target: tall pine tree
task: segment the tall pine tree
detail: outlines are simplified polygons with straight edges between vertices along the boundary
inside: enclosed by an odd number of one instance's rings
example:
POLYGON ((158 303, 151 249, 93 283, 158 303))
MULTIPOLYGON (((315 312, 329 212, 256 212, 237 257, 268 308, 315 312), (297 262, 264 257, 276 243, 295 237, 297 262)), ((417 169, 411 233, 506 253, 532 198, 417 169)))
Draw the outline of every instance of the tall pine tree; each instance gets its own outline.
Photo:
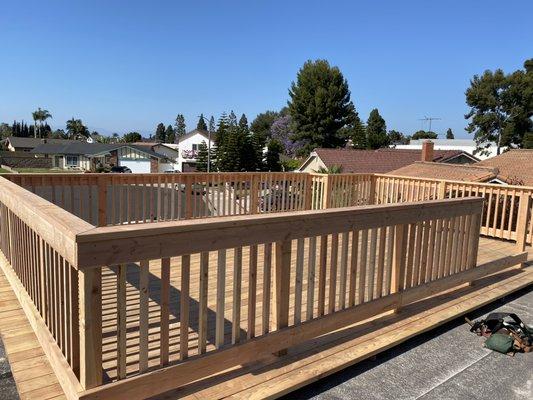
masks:
POLYGON ((178 114, 176 117, 174 127, 175 125, 175 139, 174 143, 178 143, 180 138, 186 134, 186 126, 185 119, 183 115, 184 114, 178 114))
POLYGON ((196 129, 197 128, 199 130, 207 131, 208 128, 204 118, 203 113, 202 113, 199 118, 196 129))
POLYGON ((376 149, 388 146, 390 142, 387 134, 385 121, 379 113, 378 109, 373 109, 370 114, 368 119, 366 128, 367 138, 367 147, 370 149, 376 149))
POLYGON ((168 125, 166 129, 165 136, 165 143, 174 143, 175 141, 175 132, 172 126, 173 125, 168 125))
POLYGON ((155 140, 158 142, 164 143, 166 138, 166 129, 164 124, 163 123, 159 123, 156 128, 155 135, 155 140))

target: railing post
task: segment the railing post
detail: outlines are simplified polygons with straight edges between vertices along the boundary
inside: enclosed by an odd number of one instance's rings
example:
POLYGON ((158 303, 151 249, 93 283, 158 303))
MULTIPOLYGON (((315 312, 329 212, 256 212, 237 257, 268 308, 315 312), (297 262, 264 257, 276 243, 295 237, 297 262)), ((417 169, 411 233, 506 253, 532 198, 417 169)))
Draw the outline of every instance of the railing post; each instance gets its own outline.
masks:
MULTIPOLYGON (((406 264, 407 242, 408 227, 407 223, 402 225, 396 225, 395 228, 392 271, 391 278, 391 293, 398 293, 403 290, 406 264)), ((400 311, 401 301, 398 301, 398 307, 393 311, 396 313, 400 311)))
POLYGON ((323 185, 324 189, 323 200, 322 209, 328 209, 330 206, 330 201, 332 189, 332 180, 329 175, 325 175, 324 177, 324 181, 323 185))
POLYGON ((304 210, 310 210, 312 209, 313 187, 313 177, 310 173, 306 173, 306 177, 305 186, 306 184, 304 195, 304 210))
POLYGON ((102 227, 107 225, 107 177, 104 175, 100 175, 97 177, 98 195, 98 226, 102 227))
MULTIPOLYGON (((524 252, 526 247, 527 233, 527 229, 529 218, 530 211, 531 195, 529 191, 523 191, 520 196, 520 201, 518 210, 516 232, 516 251, 520 253, 524 252)), ((525 266, 522 262, 521 267, 525 266)))
POLYGON ((250 185, 251 189, 250 214, 257 214, 258 212, 259 191, 260 189, 258 183, 260 183, 260 181, 254 173, 251 177, 251 180, 250 185))
POLYGON ((440 180, 439 183, 438 187, 438 191, 437 198, 440 199, 445 199, 446 195, 446 186, 447 182, 443 180, 440 180))
MULTIPOLYGON (((276 242, 275 282, 275 305, 274 324, 275 330, 279 330, 288 326, 289 310, 290 282, 291 252, 291 240, 286 240, 281 242, 276 242)), ((287 349, 283 349, 275 353, 280 356, 287 353, 287 349)))
POLYGON ((185 219, 191 219, 193 215, 193 206, 192 202, 193 200, 193 196, 192 177, 191 176, 186 176, 185 179, 185 219))
POLYGON ((102 385, 102 309, 101 268, 88 268, 90 269, 79 270, 79 316, 80 360, 80 383, 84 389, 93 388, 102 385))
POLYGON ((373 175, 372 173, 370 181, 369 196, 369 205, 372 205, 376 203, 376 186, 377 178, 374 173, 373 175))

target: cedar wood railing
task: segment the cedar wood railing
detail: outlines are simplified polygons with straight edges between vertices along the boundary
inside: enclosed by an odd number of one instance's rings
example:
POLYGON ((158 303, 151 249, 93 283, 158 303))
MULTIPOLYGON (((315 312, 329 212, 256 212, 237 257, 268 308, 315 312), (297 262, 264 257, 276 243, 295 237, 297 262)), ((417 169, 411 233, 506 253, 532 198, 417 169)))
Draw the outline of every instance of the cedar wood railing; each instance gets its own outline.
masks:
POLYGON ((525 261, 524 248, 528 234, 531 191, 525 188, 366 175, 218 174, 143 175, 9 176, 16 184, 0 177, 0 264, 16 293, 69 398, 144 398, 253 360, 361 320, 509 266, 525 261), (475 267, 480 228, 483 234, 517 240, 517 254, 483 267, 475 267), (131 292, 136 299, 137 319, 128 318, 131 292), (156 336, 153 332, 152 297, 157 296, 156 336), (179 304, 172 305, 171 288, 179 288, 179 304), (115 308, 108 312, 102 296, 111 296, 115 308), (133 356, 126 351, 133 341, 137 347, 133 356), (98 228, 73 214, 103 225, 98 228), (177 328, 179 344, 170 337, 177 328), (179 329, 171 320, 171 312, 179 321, 179 329), (203 217, 237 214, 226 218, 203 217), (356 205, 369 206, 329 209, 356 205))

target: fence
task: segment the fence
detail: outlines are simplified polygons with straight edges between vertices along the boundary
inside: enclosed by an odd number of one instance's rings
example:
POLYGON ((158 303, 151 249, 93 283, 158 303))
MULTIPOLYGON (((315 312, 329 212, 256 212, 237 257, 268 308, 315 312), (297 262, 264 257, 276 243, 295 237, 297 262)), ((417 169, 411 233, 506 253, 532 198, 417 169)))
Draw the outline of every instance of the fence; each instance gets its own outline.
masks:
MULTIPOLYGON (((271 354, 365 319, 517 263, 515 258, 475 269, 484 200, 477 198, 459 198, 400 204, 384 204, 316 210, 309 209, 379 202, 379 181, 367 175, 310 176, 305 174, 225 175, 186 174, 146 178, 142 175, 100 177, 91 174, 76 176, 17 176, 14 183, 0 177, 0 266, 9 279, 69 399, 145 398, 271 354), (117 221, 108 207, 114 194, 133 200, 134 187, 150 188, 148 198, 165 186, 185 185, 186 199, 194 198, 194 185, 201 185, 216 203, 218 191, 242 193, 244 215, 204 219, 192 201, 185 204, 185 220, 167 220, 163 195, 152 209, 158 223, 131 223, 132 208, 126 204, 125 223, 97 227, 66 211, 70 208, 97 222, 117 221), (94 205, 92 214, 83 213, 85 200, 94 205), (267 208, 262 208, 259 197, 270 198, 267 208), (65 210, 45 200, 47 195, 65 210), (290 193, 275 193, 281 187, 290 193)), ((525 232, 528 207, 520 207, 518 230, 525 232)), ((223 215, 237 211, 233 204, 223 215)))

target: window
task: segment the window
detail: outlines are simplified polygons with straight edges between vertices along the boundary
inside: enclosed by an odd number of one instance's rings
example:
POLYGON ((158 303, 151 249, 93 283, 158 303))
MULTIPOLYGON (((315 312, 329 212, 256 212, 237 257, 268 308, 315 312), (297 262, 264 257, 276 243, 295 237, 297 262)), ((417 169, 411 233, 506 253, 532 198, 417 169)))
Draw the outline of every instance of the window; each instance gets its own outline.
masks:
POLYGON ((68 156, 67 154, 66 159, 66 165, 67 167, 72 166, 78 166, 78 156, 68 156))
POLYGON ((192 144, 192 150, 194 151, 198 151, 199 149, 199 144, 192 144))

